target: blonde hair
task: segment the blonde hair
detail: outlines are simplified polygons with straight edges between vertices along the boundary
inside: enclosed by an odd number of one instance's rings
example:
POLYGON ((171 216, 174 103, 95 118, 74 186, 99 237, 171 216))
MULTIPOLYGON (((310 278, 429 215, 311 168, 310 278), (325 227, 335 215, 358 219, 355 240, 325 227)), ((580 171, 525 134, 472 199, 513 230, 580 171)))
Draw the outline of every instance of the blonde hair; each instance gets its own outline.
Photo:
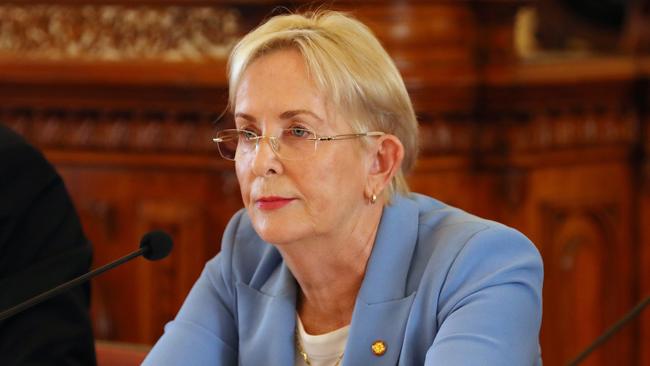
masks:
POLYGON ((400 170, 392 180, 387 193, 389 198, 395 191, 406 195, 409 191, 405 177, 416 161, 418 150, 417 120, 403 80, 393 61, 369 28, 359 21, 343 13, 334 11, 319 11, 302 14, 276 15, 242 38, 234 48, 230 56, 228 68, 229 76, 229 107, 234 109, 236 92, 243 74, 251 63, 262 56, 271 52, 288 48, 297 49, 303 56, 311 77, 321 92, 348 118, 352 128, 357 132, 376 130, 395 135, 405 147, 404 157, 400 170))

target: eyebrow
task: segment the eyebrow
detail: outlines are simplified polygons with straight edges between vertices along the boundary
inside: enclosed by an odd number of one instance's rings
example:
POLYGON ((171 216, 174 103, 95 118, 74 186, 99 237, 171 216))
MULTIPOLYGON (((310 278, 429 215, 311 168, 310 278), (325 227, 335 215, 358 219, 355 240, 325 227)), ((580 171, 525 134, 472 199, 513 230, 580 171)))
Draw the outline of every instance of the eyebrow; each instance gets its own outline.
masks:
POLYGON ((257 120, 252 116, 251 115, 244 113, 238 112, 233 116, 236 118, 242 118, 252 122, 254 122, 257 120))
MULTIPOLYGON (((324 120, 314 113, 308 110, 300 109, 298 110, 292 110, 286 111, 280 114, 280 118, 284 120, 289 119, 302 114, 307 114, 318 120, 321 124, 324 120)), ((252 122, 256 122, 256 118, 248 114, 240 112, 236 112, 234 116, 236 118, 242 118, 252 122)))
POLYGON ((323 121, 324 120, 314 113, 308 110, 304 110, 302 109, 300 110, 294 110, 286 111, 281 114, 280 113, 280 118, 285 119, 290 119, 298 115, 302 114, 306 114, 311 116, 316 119, 320 122, 322 123, 323 121))

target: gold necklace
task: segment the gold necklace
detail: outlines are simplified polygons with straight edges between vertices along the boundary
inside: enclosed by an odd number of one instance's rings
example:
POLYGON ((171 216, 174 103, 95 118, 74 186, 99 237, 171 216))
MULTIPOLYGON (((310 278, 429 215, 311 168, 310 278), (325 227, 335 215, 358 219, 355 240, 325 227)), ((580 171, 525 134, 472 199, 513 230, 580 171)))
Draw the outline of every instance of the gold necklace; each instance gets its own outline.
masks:
MULTIPOLYGON (((297 351, 302 357, 306 365, 311 366, 312 366, 311 362, 307 354, 303 348, 301 343, 299 334, 297 330, 296 329, 295 335, 297 351)), ((344 354, 343 352, 337 359, 335 364, 333 365, 335 366, 339 366, 341 361, 344 354)))

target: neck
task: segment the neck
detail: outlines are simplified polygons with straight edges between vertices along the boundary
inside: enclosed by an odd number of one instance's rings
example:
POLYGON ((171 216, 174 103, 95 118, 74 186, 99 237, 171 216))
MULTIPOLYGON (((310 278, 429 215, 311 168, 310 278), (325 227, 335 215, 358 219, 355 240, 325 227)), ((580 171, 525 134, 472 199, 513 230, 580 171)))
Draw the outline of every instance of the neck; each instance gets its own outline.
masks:
POLYGON ((284 259, 298 283, 300 289, 297 301, 297 309, 306 331, 311 334, 322 334, 339 328, 349 324, 357 295, 364 277, 368 260, 373 249, 376 233, 382 213, 382 207, 379 205, 370 207, 367 213, 351 227, 323 236, 312 238, 308 241, 279 247, 284 259))

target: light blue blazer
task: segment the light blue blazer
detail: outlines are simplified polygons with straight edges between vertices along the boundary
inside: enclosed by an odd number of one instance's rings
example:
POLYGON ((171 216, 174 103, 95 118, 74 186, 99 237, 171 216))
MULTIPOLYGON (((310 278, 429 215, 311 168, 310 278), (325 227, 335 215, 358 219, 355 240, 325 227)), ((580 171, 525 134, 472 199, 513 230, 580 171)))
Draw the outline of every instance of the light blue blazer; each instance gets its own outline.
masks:
MULTIPOLYGON (((423 195, 413 194, 409 196, 395 196, 392 204, 384 209, 374 246, 353 312, 351 326, 342 364, 348 366, 393 365, 472 365, 518 366, 542 364, 538 340, 541 319, 543 270, 541 258, 534 245, 519 232, 498 223, 479 218, 423 195), (376 356, 370 346, 379 339, 388 347, 384 355, 376 356)), ((165 332, 145 360, 144 365, 200 365, 289 366, 294 364, 295 351, 294 342, 297 284, 278 251, 258 237, 243 209, 233 217, 224 234, 221 252, 208 263, 175 319, 166 325, 165 332)))

